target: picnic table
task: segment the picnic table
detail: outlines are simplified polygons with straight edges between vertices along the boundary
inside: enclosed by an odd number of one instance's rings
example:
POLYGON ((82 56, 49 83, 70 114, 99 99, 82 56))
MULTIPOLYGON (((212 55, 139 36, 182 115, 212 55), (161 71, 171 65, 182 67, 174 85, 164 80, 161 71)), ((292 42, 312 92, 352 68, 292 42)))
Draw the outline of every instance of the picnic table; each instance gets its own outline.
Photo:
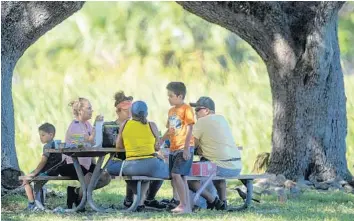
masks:
POLYGON ((102 173, 106 167, 108 162, 114 155, 114 153, 120 152, 124 152, 126 150, 118 150, 115 148, 61 148, 59 149, 46 149, 45 152, 49 153, 53 153, 64 154, 72 157, 75 169, 83 192, 83 196, 80 203, 76 208, 66 210, 69 212, 75 212, 81 210, 86 204, 87 201, 91 208, 98 212, 102 212, 106 210, 96 205, 92 197, 92 193, 102 173), (97 162, 90 181, 88 185, 85 184, 83 172, 79 163, 78 157, 99 157, 97 162), (110 155, 109 159, 103 167, 102 167, 104 159, 107 154, 111 154, 110 155))

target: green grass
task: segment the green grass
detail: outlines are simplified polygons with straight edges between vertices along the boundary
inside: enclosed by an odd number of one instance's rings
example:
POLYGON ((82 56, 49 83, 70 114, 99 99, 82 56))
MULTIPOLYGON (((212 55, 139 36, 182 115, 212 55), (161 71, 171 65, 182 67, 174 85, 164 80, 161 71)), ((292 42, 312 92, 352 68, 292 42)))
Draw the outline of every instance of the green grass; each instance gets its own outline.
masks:
MULTIPOLYGON (((277 202, 276 196, 262 196, 261 200, 261 204, 254 204, 249 210, 241 212, 227 212, 203 210, 189 215, 175 216, 168 212, 126 213, 119 211, 111 213, 100 213, 92 212, 90 208, 86 213, 80 214, 57 214, 40 212, 38 213, 26 213, 22 211, 26 206, 27 202, 25 196, 5 196, 2 200, 2 220, 41 220, 45 221, 52 220, 58 221, 71 220, 177 220, 251 220, 264 220, 268 221, 289 220, 294 221, 299 220, 332 220, 349 221, 353 220, 354 214, 354 196, 340 192, 326 192, 308 191, 298 197, 290 199, 284 204, 277 202)), ((101 190, 97 190, 94 197, 100 205, 107 206, 113 204, 123 210, 122 204, 125 191, 125 183, 114 180, 111 184, 101 190)), ((158 194, 159 199, 172 197, 170 183, 166 182, 158 194)), ((65 196, 61 198, 57 197, 48 199, 49 208, 53 208, 65 205, 65 196)), ((240 199, 235 192, 229 189, 228 194, 230 203, 235 206, 242 203, 240 199)), ((61 191, 65 191, 65 185, 52 182, 49 187, 61 191)), ((237 184, 229 182, 228 187, 232 187, 237 184)))
MULTIPOLYGON (((136 98, 146 101, 149 107, 149 119, 156 122, 160 130, 164 131, 169 107, 165 87, 169 81, 184 81, 187 87, 186 102, 194 101, 201 96, 210 96, 215 100, 217 112, 223 114, 230 123, 236 143, 243 146, 243 173, 250 173, 257 154, 271 151, 272 103, 268 75, 264 63, 249 45, 225 29, 207 22, 185 11, 177 3, 121 2, 87 2, 82 10, 66 20, 42 37, 24 53, 15 68, 13 80, 13 93, 15 117, 15 142, 20 168, 26 173, 34 169, 41 154, 42 146, 39 141, 37 130, 38 126, 45 122, 53 123, 57 130, 56 138, 64 140, 65 131, 73 118, 68 103, 78 96, 87 97, 91 102, 95 111, 93 118, 97 114, 103 114, 106 120, 115 120, 115 113, 113 96, 119 89, 136 98), (145 26, 144 30, 132 28, 145 26)), ((347 158, 349 170, 354 173, 354 90, 354 75, 345 75, 345 86, 347 101, 348 132, 347 137, 347 158)), ((354 72, 347 69, 346 73, 354 72)))

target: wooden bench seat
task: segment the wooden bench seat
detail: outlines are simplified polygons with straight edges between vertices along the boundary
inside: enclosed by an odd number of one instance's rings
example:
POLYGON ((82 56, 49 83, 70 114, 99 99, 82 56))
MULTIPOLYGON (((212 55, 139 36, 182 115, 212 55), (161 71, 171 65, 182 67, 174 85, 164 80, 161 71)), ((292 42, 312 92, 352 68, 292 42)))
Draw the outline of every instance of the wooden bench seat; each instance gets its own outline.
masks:
POLYGON ((35 176, 37 177, 29 176, 19 176, 19 180, 26 180, 37 181, 41 181, 58 180, 77 180, 73 178, 68 176, 35 176))
MULTIPOLYGON (((187 180, 202 180, 206 179, 206 181, 197 192, 193 200, 193 202, 195 205, 204 189, 208 186, 212 180, 239 180, 245 185, 247 189, 246 198, 243 205, 235 208, 229 209, 229 211, 235 211, 242 210, 248 208, 251 204, 252 200, 253 188, 253 180, 258 179, 267 178, 270 176, 264 174, 260 175, 255 175, 249 174, 251 175, 240 175, 233 177, 223 177, 211 175, 207 177, 205 176, 186 176, 187 180)), ((138 205, 141 198, 141 181, 162 180, 171 180, 171 178, 165 179, 158 178, 145 176, 121 176, 123 177, 116 176, 111 178, 113 179, 134 180, 138 181, 137 188, 137 193, 134 197, 134 201, 131 206, 127 211, 136 211, 138 205)))
MULTIPOLYGON (((205 176, 186 176, 187 180, 206 180, 206 181, 197 192, 193 200, 194 205, 196 203, 202 192, 212 180, 240 180, 246 186, 247 190, 247 195, 243 205, 230 210, 239 210, 248 208, 252 201, 253 187, 253 180, 257 179, 268 178, 268 175, 241 175, 233 177, 223 177, 211 175, 207 177, 205 176)), ((116 176, 112 176, 112 179, 133 180, 138 181, 137 188, 137 193, 134 197, 134 201, 131 206, 126 211, 136 211, 138 205, 141 198, 141 181, 164 180, 171 180, 171 178, 162 179, 153 177, 143 176, 121 176, 123 177, 116 176)), ((73 178, 66 176, 38 176, 34 177, 28 176, 19 176, 19 180, 29 180, 34 182, 39 181, 62 180, 77 180, 73 178)))

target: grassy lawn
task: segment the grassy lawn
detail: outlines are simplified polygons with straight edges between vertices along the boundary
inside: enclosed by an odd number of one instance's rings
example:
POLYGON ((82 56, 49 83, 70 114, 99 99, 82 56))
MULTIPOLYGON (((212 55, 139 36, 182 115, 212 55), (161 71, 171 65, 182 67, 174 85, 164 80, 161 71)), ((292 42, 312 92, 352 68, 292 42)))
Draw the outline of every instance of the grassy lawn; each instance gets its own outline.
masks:
MULTIPOLYGON (((254 204, 249 210, 241 212, 227 212, 203 210, 188 215, 176 216, 168 212, 125 213, 121 210, 111 213, 100 213, 92 212, 89 208, 86 213, 68 214, 59 214, 40 212, 33 213, 23 212, 27 202, 25 196, 18 195, 14 196, 6 196, 2 198, 2 210, 1 212, 2 220, 41 220, 45 221, 52 220, 58 221, 71 220, 263 220, 293 220, 348 220, 352 221, 354 216, 354 196, 340 192, 326 192, 308 191, 297 198, 290 199, 284 204, 277 202, 276 196, 262 196, 261 204, 254 204)), ((122 204, 125 190, 124 183, 114 180, 110 185, 95 193, 95 199, 102 205, 107 207, 113 204, 116 207, 123 209, 122 204)), ((64 206, 66 201, 65 194, 61 197, 48 197, 46 202, 49 208, 53 209, 59 206, 64 206)), ((163 186, 158 195, 159 199, 172 197, 170 183, 166 182, 163 186)), ((229 190, 229 204, 236 205, 242 203, 236 192, 229 190)), ((53 182, 49 184, 49 188, 57 190, 65 193, 65 183, 53 182)), ((230 182, 227 187, 233 187, 237 183, 230 182)))

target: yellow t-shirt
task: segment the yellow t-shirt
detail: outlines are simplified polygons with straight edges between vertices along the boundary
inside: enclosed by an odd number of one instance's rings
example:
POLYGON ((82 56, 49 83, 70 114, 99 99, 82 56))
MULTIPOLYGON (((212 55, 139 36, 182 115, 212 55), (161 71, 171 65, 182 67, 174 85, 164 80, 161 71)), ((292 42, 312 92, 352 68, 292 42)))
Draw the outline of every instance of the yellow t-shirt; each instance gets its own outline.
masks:
POLYGON ((148 158, 152 158, 155 151, 154 146, 156 140, 150 127, 149 123, 143 125, 140 121, 130 120, 126 122, 126 123, 122 132, 122 136, 124 145, 126 152, 126 159, 129 160, 143 159, 148 158))
POLYGON ((223 160, 228 160, 234 158, 241 158, 240 152, 237 147, 232 136, 231 129, 225 118, 221 115, 216 114, 212 114, 207 116, 200 118, 196 123, 193 128, 193 135, 199 142, 200 147, 202 151, 202 155, 208 159, 216 164, 217 166, 229 169, 241 169, 242 165, 240 160, 236 161, 220 161, 223 160))
MULTIPOLYGON (((168 115, 168 121, 167 126, 169 135, 170 143, 170 151, 174 151, 185 148, 184 147, 187 134, 187 126, 195 123, 193 110, 189 105, 185 104, 183 104, 183 105, 177 108, 178 107, 173 107, 169 110, 168 115)), ((194 146, 194 139, 195 138, 191 137, 190 144, 190 146, 194 146)))

